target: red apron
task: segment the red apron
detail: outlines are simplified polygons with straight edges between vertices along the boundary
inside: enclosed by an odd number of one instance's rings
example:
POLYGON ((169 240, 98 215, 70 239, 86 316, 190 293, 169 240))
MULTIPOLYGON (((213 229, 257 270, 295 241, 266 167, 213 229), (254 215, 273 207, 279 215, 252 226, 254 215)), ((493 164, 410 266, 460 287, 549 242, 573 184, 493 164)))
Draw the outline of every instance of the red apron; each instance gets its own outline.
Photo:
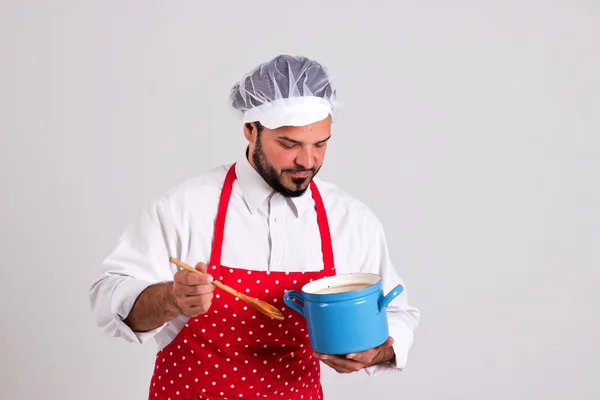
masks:
POLYGON ((235 163, 228 172, 223 187, 216 219, 209 271, 216 278, 240 291, 275 305, 283 312, 286 320, 280 321, 269 318, 230 294, 216 288, 210 310, 206 313, 190 319, 170 344, 157 353, 154 372, 150 384, 149 400, 228 399, 253 399, 318 400, 324 398, 320 380, 320 365, 318 360, 312 356, 313 351, 310 347, 305 319, 298 313, 285 307, 282 299, 286 290, 300 290, 304 284, 323 277, 335 275, 332 246, 326 212, 319 192, 313 181, 310 186, 315 203, 323 253, 324 269, 317 272, 278 272, 246 270, 221 266, 221 255, 226 215, 235 177, 235 163))

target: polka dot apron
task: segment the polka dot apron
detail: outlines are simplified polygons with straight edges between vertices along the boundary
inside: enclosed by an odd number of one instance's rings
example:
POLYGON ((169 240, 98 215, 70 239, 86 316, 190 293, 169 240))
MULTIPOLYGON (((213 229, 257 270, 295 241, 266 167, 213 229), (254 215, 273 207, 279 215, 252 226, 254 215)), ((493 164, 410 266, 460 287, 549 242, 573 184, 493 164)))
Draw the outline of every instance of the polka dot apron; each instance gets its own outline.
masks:
POLYGON ((223 186, 215 227, 209 271, 223 282, 249 295, 273 304, 281 310, 285 317, 283 321, 271 319, 232 295, 216 288, 209 312, 190 319, 171 343, 157 353, 154 372, 150 384, 149 400, 225 399, 230 400, 251 399, 318 400, 324 398, 320 380, 320 365, 318 360, 312 356, 305 319, 301 315, 285 306, 283 296, 286 290, 300 290, 305 283, 327 276, 335 275, 331 238, 326 214, 321 196, 313 181, 310 185, 315 204, 322 245, 324 269, 317 272, 284 272, 254 271, 227 267, 220 264, 226 214, 235 177, 235 163, 229 170, 223 186))

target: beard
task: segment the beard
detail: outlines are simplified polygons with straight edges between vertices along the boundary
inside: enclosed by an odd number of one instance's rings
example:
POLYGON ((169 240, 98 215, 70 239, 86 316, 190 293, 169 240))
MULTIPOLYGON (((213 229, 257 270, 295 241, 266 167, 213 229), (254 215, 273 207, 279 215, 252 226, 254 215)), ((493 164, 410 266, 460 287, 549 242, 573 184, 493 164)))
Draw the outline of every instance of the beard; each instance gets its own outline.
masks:
POLYGON ((300 166, 284 169, 279 174, 275 169, 268 161, 262 147, 260 135, 259 133, 255 148, 252 154, 252 159, 259 174, 275 191, 286 197, 292 198, 302 196, 308 188, 309 184, 316 175, 320 168, 307 169, 300 166), (310 176, 303 178, 291 178, 294 189, 286 188, 282 182, 285 173, 291 172, 311 172, 310 176))

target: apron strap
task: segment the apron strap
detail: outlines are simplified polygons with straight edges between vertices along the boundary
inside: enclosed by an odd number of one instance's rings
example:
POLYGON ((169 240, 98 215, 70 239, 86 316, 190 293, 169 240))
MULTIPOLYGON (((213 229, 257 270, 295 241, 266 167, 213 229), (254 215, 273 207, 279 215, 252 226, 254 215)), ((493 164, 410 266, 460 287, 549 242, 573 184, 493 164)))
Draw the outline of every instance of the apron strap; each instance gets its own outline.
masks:
MULTIPOLYGON (((224 236, 225 223, 229 202, 236 177, 235 168, 236 162, 230 168, 226 176, 221 193, 214 229, 210 266, 215 266, 220 269, 221 263, 222 247, 224 236)), ((317 220, 320 232, 322 247, 324 269, 330 271, 335 270, 332 243, 327 215, 321 195, 314 181, 310 181, 310 187, 315 203, 315 207, 317 215, 317 220)))

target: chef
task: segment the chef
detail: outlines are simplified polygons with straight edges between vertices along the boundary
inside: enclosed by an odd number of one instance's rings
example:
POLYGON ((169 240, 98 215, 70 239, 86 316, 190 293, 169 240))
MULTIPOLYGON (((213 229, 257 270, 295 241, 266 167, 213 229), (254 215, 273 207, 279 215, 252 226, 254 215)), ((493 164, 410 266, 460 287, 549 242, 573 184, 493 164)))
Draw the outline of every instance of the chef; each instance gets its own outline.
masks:
POLYGON ((243 131, 249 145, 236 162, 214 168, 185 180, 148 204, 128 226, 103 264, 89 291, 92 310, 99 326, 107 335, 140 344, 154 338, 158 347, 153 374, 149 386, 149 399, 323 399, 320 378, 321 362, 342 374, 363 370, 370 376, 404 370, 420 313, 408 303, 406 286, 390 260, 382 223, 366 205, 333 184, 316 177, 323 163, 332 132, 332 123, 340 106, 335 85, 327 69, 315 61, 302 57, 280 55, 260 65, 243 77, 230 91, 230 104, 242 117, 243 131), (390 336, 386 342, 375 348, 359 353, 336 356, 315 353, 310 347, 306 323, 302 316, 286 307, 283 298, 285 290, 300 290, 304 284, 323 277, 352 272, 375 273, 381 275, 384 294, 400 283, 406 288, 387 308, 390 336), (211 284, 215 278, 241 292, 276 306, 285 316, 284 321, 268 318, 241 300, 211 284), (206 274, 197 274, 178 269, 169 258, 177 258, 206 274))

